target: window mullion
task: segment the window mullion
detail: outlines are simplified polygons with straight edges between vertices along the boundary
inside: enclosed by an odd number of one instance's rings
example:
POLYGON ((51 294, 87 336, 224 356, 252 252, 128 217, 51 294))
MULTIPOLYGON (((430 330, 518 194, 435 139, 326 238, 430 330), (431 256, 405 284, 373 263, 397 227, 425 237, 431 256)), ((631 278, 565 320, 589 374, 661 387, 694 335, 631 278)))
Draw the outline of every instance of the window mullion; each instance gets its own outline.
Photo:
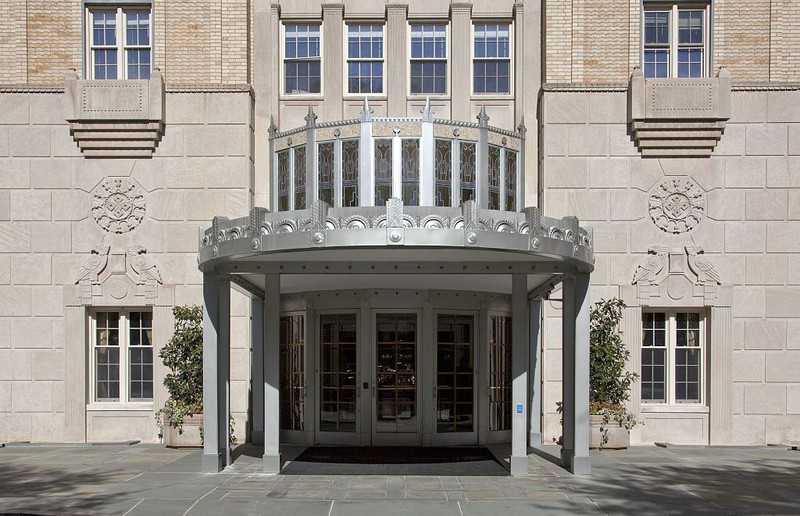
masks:
POLYGON ((676 363, 675 359, 677 342, 676 312, 669 312, 667 321, 668 339, 667 353, 668 357, 668 369, 665 373, 666 385, 668 395, 667 398, 669 404, 676 404, 675 391, 675 383, 676 379, 675 372, 676 363))
POLYGON ((679 22, 678 5, 673 3, 670 18, 670 71, 671 69, 670 77, 674 78, 678 77, 678 28, 679 22))
POLYGON ((130 402, 129 395, 128 375, 129 367, 129 348, 128 344, 129 338, 129 319, 127 311, 120 311, 119 328, 119 356, 120 398, 120 403, 125 403, 130 402))

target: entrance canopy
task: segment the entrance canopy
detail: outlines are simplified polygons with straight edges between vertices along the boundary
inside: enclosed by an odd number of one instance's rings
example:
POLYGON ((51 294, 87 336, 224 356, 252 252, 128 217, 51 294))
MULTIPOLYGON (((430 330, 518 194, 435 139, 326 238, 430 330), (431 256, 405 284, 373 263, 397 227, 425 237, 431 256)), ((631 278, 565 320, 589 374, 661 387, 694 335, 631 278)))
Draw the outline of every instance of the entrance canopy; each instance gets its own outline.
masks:
MULTIPOLYGON (((230 464, 229 435, 229 351, 230 283, 238 285, 263 302, 263 335, 254 335, 254 360, 263 361, 263 381, 254 377, 254 404, 264 404, 253 412, 263 417, 264 471, 280 472, 278 409, 280 295, 286 293, 344 289, 383 288, 461 290, 510 294, 512 319, 512 474, 526 474, 529 425, 538 425, 540 406, 529 412, 528 373, 540 352, 530 346, 538 346, 540 297, 558 284, 564 283, 564 358, 564 464, 575 472, 588 472, 588 284, 594 261, 591 229, 580 227, 576 217, 553 219, 541 216, 535 206, 518 212, 480 209, 474 201, 465 201, 460 208, 404 206, 401 200, 392 198, 382 207, 330 208, 324 201, 315 201, 310 209, 273 213, 254 207, 249 217, 234 219, 218 217, 200 235, 199 268, 204 272, 204 401, 205 435, 203 471, 217 471, 230 464)), ((542 394, 533 392, 534 401, 542 394)))

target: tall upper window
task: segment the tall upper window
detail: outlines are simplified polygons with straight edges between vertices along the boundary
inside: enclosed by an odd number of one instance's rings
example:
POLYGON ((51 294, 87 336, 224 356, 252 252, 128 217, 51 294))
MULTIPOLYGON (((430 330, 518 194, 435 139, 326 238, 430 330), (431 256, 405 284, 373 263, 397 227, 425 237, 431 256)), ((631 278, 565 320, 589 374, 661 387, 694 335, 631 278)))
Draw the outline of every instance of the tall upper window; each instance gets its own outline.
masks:
POLYGON ((641 359, 641 401, 647 403, 700 403, 704 401, 703 397, 705 337, 705 321, 702 313, 696 312, 654 312, 643 314, 643 325, 641 359))
POLYGON ((92 400, 98 402, 128 402, 153 401, 153 368, 152 313, 143 311, 104 311, 93 314, 92 321, 93 326, 91 347, 92 400))
POLYGON ((321 93, 321 48, 320 25, 314 24, 286 24, 284 28, 284 93, 289 94, 321 93))
POLYGON ((410 93, 415 94, 445 94, 447 90, 447 35, 446 24, 424 24, 422 25, 411 25, 410 56, 410 93))
POLYGON ((383 25, 368 25, 358 24, 348 26, 348 32, 347 61, 348 93, 383 93, 383 80, 384 52, 383 25))
POLYGON ((707 75, 709 5, 685 4, 658 4, 658 6, 646 7, 644 14, 643 49, 643 73, 646 78, 666 78, 671 77, 686 78, 703 77, 707 75))
POLYGON ((511 56, 510 51, 510 24, 475 24, 473 36, 473 92, 477 94, 493 93, 506 94, 510 93, 511 56))
POLYGON ((149 79, 152 65, 152 24, 150 7, 91 8, 88 12, 88 39, 89 53, 91 61, 87 75, 94 79, 149 79))

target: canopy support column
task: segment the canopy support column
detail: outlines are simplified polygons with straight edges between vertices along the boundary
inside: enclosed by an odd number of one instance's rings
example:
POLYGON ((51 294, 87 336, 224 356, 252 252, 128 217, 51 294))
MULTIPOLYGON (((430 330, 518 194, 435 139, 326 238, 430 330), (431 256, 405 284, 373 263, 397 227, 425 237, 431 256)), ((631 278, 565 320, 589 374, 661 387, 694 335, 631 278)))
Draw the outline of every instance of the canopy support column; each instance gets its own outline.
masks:
POLYGON ((563 390, 563 433, 562 462, 573 474, 589 474, 591 470, 589 451, 589 353, 590 314, 589 297, 589 274, 578 274, 574 277, 565 279, 563 286, 563 368, 562 372, 563 390))
POLYGON ((204 441, 201 471, 205 473, 216 473, 231 464, 229 427, 230 404, 230 280, 215 274, 204 274, 203 285, 204 304, 203 321, 203 395, 204 441))
POLYGON ((533 448, 541 448, 542 442, 541 416, 542 412, 541 377, 541 321, 542 299, 530 299, 529 304, 530 336, 529 359, 529 373, 532 377, 530 383, 530 396, 531 400, 529 414, 530 425, 529 432, 529 446, 533 448))
POLYGON ((280 344, 280 274, 266 274, 265 279, 265 293, 263 323, 264 350, 263 355, 264 387, 264 439, 263 472, 277 474, 281 468, 281 461, 279 448, 280 436, 279 416, 280 412, 279 376, 280 344))
POLYGON ((512 410, 512 452, 510 460, 511 475, 528 475, 527 442, 528 412, 526 408, 528 401, 528 377, 529 316, 527 304, 527 275, 521 274, 512 274, 512 281, 512 410))
POLYGON ((264 300, 255 297, 251 302, 251 342, 252 354, 251 371, 252 393, 252 404, 253 405, 251 443, 260 445, 264 445, 264 357, 264 326, 263 322, 264 300))

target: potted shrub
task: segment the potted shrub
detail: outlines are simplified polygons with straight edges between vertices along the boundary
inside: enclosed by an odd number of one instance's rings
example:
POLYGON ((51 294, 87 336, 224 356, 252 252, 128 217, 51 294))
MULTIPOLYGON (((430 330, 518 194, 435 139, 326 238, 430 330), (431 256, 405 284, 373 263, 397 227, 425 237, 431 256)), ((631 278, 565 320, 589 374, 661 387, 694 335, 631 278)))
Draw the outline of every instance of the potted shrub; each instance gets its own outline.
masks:
POLYGON ((202 446, 203 400, 203 349, 202 308, 198 306, 177 306, 172 309, 175 320, 173 336, 158 354, 165 365, 171 372, 164 378, 164 384, 170 394, 165 406, 156 413, 157 424, 163 433, 165 445, 173 447, 202 446))
POLYGON ((639 375, 626 369, 626 364, 630 357, 630 353, 623 343, 619 326, 625 304, 621 299, 614 298, 609 300, 601 300, 593 305, 590 315, 590 414, 591 447, 600 449, 607 448, 625 448, 629 446, 631 429, 639 423, 624 405, 629 399, 631 387, 639 375))

